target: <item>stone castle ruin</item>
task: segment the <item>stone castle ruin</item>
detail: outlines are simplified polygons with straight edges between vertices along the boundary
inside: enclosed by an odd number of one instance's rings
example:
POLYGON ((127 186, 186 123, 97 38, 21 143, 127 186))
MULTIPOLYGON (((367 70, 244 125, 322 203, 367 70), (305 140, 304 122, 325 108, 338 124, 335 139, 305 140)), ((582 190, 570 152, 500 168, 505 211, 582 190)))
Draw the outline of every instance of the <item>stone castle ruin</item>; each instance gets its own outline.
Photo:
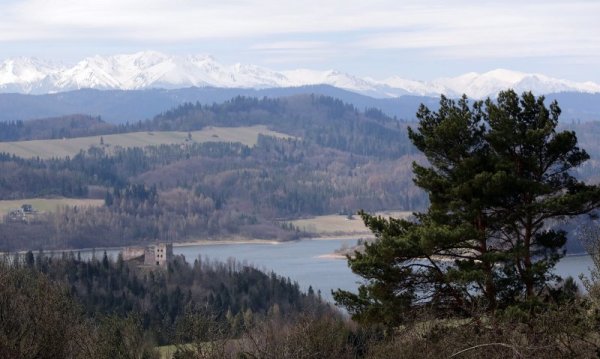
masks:
POLYGON ((173 245, 170 243, 161 243, 157 244, 144 247, 125 247, 122 252, 123 260, 128 261, 137 261, 142 262, 144 266, 166 267, 167 263, 173 259, 173 245))

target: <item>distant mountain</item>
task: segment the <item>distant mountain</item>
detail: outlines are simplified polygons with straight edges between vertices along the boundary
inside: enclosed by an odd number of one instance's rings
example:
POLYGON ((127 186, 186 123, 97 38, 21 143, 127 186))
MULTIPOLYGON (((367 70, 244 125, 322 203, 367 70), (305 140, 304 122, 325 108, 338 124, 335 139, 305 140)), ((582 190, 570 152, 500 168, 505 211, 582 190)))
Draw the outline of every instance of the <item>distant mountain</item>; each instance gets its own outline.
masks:
MULTIPOLYGON (((404 120, 414 120, 416 111, 421 103, 434 110, 438 108, 439 97, 415 96, 408 95, 395 98, 378 99, 327 85, 282 88, 256 89, 231 88, 227 89, 208 87, 167 90, 163 89, 141 90, 80 90, 43 95, 11 94, 0 94, 0 122, 19 120, 26 120, 75 114, 98 116, 110 123, 134 122, 150 118, 186 102, 207 104, 220 103, 238 96, 276 98, 302 94, 315 94, 333 97, 353 105, 359 109, 376 108, 391 116, 404 120)), ((600 94, 561 93, 547 95, 548 100, 557 99, 563 112, 561 118, 562 122, 600 120, 600 94)))
MULTIPOLYGON (((520 93, 524 91, 532 91, 538 95, 544 94, 568 92, 596 93, 600 92, 600 85, 592 82, 579 83, 571 81, 552 78, 541 74, 530 74, 502 69, 498 69, 481 74, 473 72, 452 78, 442 78, 429 83, 416 82, 415 84, 408 83, 415 86, 413 92, 420 92, 421 95, 440 94, 444 94, 451 97, 458 97, 465 93, 471 98, 481 99, 487 97, 494 97, 498 92, 511 88, 520 93), (423 89, 419 91, 417 85, 422 85, 423 89)), ((401 84, 398 79, 391 78, 384 82, 391 87, 397 87, 401 84)))
POLYGON ((203 87, 166 90, 167 89, 135 90, 96 90, 88 89, 41 95, 14 94, 0 94, 0 121, 26 120, 75 114, 83 114, 102 117, 105 121, 112 123, 134 122, 154 117, 154 116, 186 102, 208 104, 224 102, 237 96, 277 98, 301 94, 315 94, 329 96, 340 99, 361 109, 370 108, 379 108, 387 114, 403 119, 412 119, 420 103, 424 102, 429 106, 435 107, 440 99, 434 98, 407 96, 391 99, 378 99, 326 85, 262 89, 224 88, 203 87))
POLYGON ((28 58, 20 57, 6 60, 0 64, 0 92, 33 93, 46 93, 55 91, 56 87, 53 82, 64 68, 60 66, 34 58, 28 58))
POLYGON ((6 60, 0 64, 0 93, 44 94, 84 89, 119 90, 164 89, 178 89, 190 87, 205 87, 253 89, 299 87, 310 85, 328 85, 376 98, 395 98, 406 95, 421 96, 437 96, 441 93, 454 98, 466 93, 471 98, 493 97, 501 90, 512 88, 520 92, 530 89, 537 94, 565 92, 600 93, 600 85, 592 82, 576 82, 552 78, 541 74, 532 74, 500 69, 484 73, 470 73, 451 78, 442 78, 426 82, 393 77, 382 80, 363 78, 334 70, 320 71, 301 69, 286 71, 276 71, 259 66, 238 64, 232 65, 223 65, 210 56, 173 56, 151 51, 130 54, 109 56, 96 56, 83 59, 71 67, 28 58, 16 58, 6 60))

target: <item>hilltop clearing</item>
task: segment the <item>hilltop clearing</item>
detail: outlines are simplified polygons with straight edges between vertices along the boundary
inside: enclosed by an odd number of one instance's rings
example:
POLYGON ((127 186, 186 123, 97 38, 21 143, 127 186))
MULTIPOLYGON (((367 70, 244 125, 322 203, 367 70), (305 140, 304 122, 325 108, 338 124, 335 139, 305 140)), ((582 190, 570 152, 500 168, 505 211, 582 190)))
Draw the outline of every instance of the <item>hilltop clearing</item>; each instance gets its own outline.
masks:
POLYGON ((155 131, 135 132, 60 139, 53 139, 7 142, 0 142, 0 151, 23 158, 38 158, 43 159, 73 157, 81 151, 86 151, 93 147, 104 147, 107 153, 114 153, 113 149, 117 147, 126 148, 166 145, 214 142, 228 142, 241 143, 248 146, 256 145, 259 134, 280 138, 289 138, 290 136, 270 130, 261 124, 247 127, 207 127, 201 130, 185 132, 181 131, 155 131))

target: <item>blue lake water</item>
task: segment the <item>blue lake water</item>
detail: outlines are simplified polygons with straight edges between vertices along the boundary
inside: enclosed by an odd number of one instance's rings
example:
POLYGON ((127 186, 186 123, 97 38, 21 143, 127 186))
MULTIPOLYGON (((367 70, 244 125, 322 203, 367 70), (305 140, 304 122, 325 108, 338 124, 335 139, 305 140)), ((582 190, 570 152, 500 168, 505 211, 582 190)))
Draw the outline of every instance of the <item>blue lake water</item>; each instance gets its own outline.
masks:
POLYGON ((345 244, 352 245, 356 244, 356 239, 338 239, 336 240, 305 240, 272 244, 233 244, 180 247, 174 247, 174 254, 183 254, 188 262, 192 262, 196 258, 200 256, 223 261, 231 258, 251 264, 259 269, 263 269, 274 272, 281 276, 288 277, 299 284, 302 289, 307 290, 310 285, 315 291, 320 290, 323 298, 327 300, 332 300, 331 291, 339 288, 349 290, 355 290, 360 279, 350 271, 345 260, 318 257, 324 255, 331 254, 345 244))
POLYGON ((589 276, 590 271, 594 266, 591 256, 587 255, 575 255, 565 257, 556 265, 555 269, 555 273, 563 277, 571 276, 577 280, 581 287, 581 282, 578 277, 581 275, 589 276))
MULTIPOLYGON (((199 256, 212 260, 225 261, 230 258, 252 265, 257 268, 276 273, 297 282, 305 291, 311 285, 315 291, 320 290, 323 298, 332 301, 331 291, 339 288, 349 290, 356 290, 360 278, 352 273, 343 259, 320 258, 320 256, 330 254, 345 245, 349 246, 356 244, 356 239, 312 240, 304 240, 274 244, 256 243, 232 244, 215 244, 174 247, 174 255, 183 254, 188 262, 192 262, 199 256)), ((577 280, 580 274, 587 275, 593 264, 591 257, 584 255, 579 256, 570 256, 563 258, 554 271, 562 277, 572 276, 577 280)), ((115 257, 119 253, 118 249, 106 251, 110 256, 115 257)), ((96 251, 97 256, 101 255, 102 251, 96 251)))

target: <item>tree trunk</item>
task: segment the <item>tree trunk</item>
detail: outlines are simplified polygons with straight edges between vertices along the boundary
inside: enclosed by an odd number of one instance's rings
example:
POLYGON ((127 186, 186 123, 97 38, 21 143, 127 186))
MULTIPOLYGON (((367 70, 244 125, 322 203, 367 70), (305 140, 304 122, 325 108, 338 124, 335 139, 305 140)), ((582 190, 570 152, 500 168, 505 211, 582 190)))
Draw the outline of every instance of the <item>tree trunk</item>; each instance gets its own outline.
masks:
POLYGON ((534 296, 533 284, 532 267, 531 255, 532 229, 532 220, 530 216, 528 216, 525 230, 524 243, 524 253, 523 260, 525 269, 524 274, 523 280, 526 286, 526 298, 529 299, 534 296))
MULTIPOLYGON (((496 291, 495 284, 493 278, 493 264, 486 259, 483 263, 483 267, 485 278, 485 296, 488 301, 488 309, 490 312, 494 312, 497 306, 496 297, 496 291)), ((481 257, 485 256, 488 252, 485 221, 482 213, 478 214, 477 219, 476 226, 480 235, 480 247, 481 257)))

